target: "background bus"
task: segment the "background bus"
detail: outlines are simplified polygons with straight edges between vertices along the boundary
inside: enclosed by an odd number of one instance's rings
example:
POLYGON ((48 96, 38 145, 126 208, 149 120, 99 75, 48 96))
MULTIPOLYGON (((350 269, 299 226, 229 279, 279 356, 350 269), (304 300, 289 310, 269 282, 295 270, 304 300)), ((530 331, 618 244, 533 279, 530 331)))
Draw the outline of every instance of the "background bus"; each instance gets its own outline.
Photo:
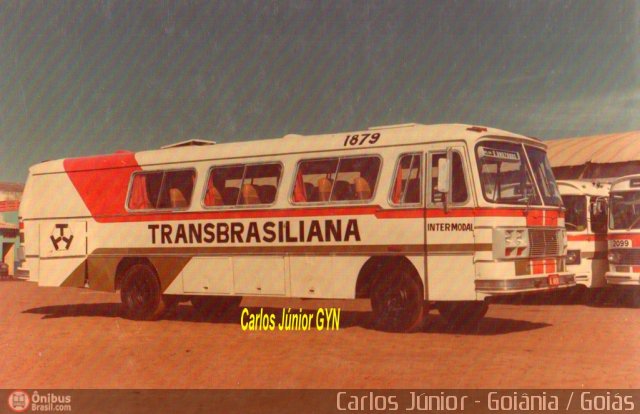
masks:
POLYGON ((602 296, 602 288, 606 287, 605 273, 608 269, 607 254, 607 202, 610 185, 606 183, 599 183, 583 180, 560 180, 558 185, 565 208, 565 224, 568 234, 567 269, 575 274, 575 280, 578 286, 588 288, 586 294, 588 299, 594 299, 602 296))
POLYGON ((610 204, 608 244, 609 251, 608 256, 610 265, 609 270, 606 274, 607 283, 618 288, 626 288, 632 299, 634 306, 640 306, 640 175, 633 175, 620 178, 612 183, 610 191, 610 204))

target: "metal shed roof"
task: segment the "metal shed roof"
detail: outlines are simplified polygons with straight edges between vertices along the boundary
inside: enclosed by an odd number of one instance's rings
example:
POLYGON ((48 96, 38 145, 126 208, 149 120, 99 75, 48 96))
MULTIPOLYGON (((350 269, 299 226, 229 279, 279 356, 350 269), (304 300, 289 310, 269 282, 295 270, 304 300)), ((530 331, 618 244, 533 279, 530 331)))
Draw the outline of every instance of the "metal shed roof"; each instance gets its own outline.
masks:
POLYGON ((577 166, 589 163, 603 164, 636 161, 640 161, 640 131, 632 131, 630 132, 609 134, 585 137, 552 140, 544 141, 548 146, 548 154, 552 167, 577 166))

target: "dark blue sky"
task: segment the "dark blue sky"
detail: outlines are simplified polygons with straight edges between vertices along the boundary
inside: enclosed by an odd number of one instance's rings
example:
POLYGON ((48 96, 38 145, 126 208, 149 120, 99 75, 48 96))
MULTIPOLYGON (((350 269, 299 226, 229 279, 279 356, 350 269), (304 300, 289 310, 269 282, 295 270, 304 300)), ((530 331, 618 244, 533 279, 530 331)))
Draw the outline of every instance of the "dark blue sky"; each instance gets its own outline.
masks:
POLYGON ((488 125, 543 138, 555 138, 640 129, 640 1, 219 1, 215 2, 131 1, 15 1, 0 1, 0 180, 23 181, 28 167, 40 160, 110 152, 120 149, 141 150, 196 137, 224 142, 281 136, 291 132, 304 134, 352 130, 374 125, 411 122, 430 123, 459 122, 488 125))

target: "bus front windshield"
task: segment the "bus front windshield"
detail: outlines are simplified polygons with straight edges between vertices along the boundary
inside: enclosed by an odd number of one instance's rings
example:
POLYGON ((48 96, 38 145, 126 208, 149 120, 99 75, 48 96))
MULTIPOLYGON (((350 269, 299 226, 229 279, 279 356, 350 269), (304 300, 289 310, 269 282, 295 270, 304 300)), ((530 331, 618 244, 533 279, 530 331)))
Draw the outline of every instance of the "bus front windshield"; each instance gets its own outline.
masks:
POLYGON ((566 209, 565 224, 567 231, 571 232, 578 231, 584 231, 587 227, 587 200, 585 196, 575 195, 564 195, 562 197, 563 203, 566 209))
POLYGON ((615 230, 622 229, 640 229, 640 191, 629 191, 627 192, 619 192, 611 193, 610 204, 610 228, 615 230))
POLYGON ((544 151, 533 147, 526 147, 520 144, 497 141, 486 141, 476 145, 476 152, 483 194, 486 200, 493 203, 504 204, 531 205, 542 205, 541 195, 545 205, 562 206, 562 201, 549 163, 544 151), (533 169, 529 167, 529 163, 533 169))

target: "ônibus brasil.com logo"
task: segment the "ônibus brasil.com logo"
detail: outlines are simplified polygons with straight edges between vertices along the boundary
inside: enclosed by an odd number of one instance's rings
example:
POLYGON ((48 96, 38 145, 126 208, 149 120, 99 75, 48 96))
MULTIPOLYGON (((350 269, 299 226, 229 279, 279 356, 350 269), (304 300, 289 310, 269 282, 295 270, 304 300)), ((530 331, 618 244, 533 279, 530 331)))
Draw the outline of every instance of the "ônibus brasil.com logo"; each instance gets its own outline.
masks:
POLYGON ((40 393, 36 390, 29 395, 27 392, 20 390, 16 390, 11 393, 8 398, 8 402, 9 408, 15 412, 26 412, 30 407, 31 411, 46 412, 67 412, 71 411, 71 396, 69 395, 57 394, 52 392, 40 393))
POLYGON ((23 412, 27 410, 29 406, 30 402, 29 396, 25 391, 17 390, 12 392, 9 396, 8 400, 8 404, 11 410, 15 412, 23 412))

